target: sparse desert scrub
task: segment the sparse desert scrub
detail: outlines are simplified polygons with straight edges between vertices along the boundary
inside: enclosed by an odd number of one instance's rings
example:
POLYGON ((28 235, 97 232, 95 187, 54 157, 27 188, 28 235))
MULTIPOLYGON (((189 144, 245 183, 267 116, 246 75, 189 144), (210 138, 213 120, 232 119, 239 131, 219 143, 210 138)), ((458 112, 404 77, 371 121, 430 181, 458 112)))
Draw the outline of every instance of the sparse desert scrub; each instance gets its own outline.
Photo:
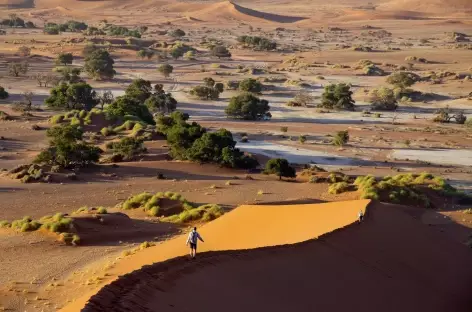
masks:
POLYGON ((336 133, 333 137, 332 142, 333 145, 338 146, 340 147, 345 145, 349 140, 349 134, 348 130, 344 130, 346 131, 340 131, 336 133))
POLYGON ((164 218, 163 221, 173 222, 178 223, 186 223, 194 221, 200 221, 207 222, 215 219, 219 217, 224 214, 223 210, 219 205, 213 204, 206 204, 196 208, 186 209, 179 214, 164 218))
POLYGON ((434 191, 443 196, 456 199, 456 200, 468 202, 472 200, 469 196, 459 191, 450 185, 442 178, 429 173, 415 174, 401 174, 394 176, 387 176, 381 179, 377 179, 372 176, 360 176, 355 180, 354 184, 361 193, 360 198, 379 199, 382 201, 397 203, 407 203, 410 205, 415 205, 428 208, 433 205, 428 195, 430 190, 434 191))
POLYGON ((349 184, 345 182, 338 182, 330 185, 328 191, 331 194, 340 194, 345 192, 349 190, 349 184))

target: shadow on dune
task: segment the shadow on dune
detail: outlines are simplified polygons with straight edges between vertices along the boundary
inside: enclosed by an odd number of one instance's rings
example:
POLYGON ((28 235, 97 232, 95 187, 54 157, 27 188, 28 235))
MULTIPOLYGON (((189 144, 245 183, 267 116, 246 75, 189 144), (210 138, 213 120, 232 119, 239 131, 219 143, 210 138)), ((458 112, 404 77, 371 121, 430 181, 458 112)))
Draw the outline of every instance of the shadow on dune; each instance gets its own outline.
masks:
POLYGON ((104 288, 90 299, 83 311, 166 311, 254 311, 394 311, 415 312, 419 311, 440 312, 447 311, 464 312, 472 310, 470 291, 472 283, 472 253, 463 245, 447 237, 435 228, 424 224, 417 220, 418 209, 392 205, 373 203, 369 207, 364 223, 357 223, 324 235, 316 239, 297 244, 248 250, 210 252, 199 254, 198 259, 192 261, 183 256, 151 265, 121 277, 104 288))

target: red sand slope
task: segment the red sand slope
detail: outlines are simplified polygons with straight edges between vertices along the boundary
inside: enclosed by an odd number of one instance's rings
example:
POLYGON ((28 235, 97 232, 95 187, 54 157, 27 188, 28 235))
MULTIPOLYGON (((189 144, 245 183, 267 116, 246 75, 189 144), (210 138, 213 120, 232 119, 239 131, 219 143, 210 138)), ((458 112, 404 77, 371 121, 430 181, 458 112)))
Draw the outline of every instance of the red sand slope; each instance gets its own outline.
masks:
POLYGON ((369 207, 367 219, 363 224, 355 224, 315 240, 288 246, 271 247, 242 251, 224 251, 201 254, 197 260, 191 261, 184 256, 146 267, 125 276, 102 289, 82 311, 223 311, 227 312, 246 311, 372 311, 432 312, 439 311, 472 312, 472 298, 469 293, 472 286, 472 252, 463 245, 450 240, 436 230, 424 225, 402 210, 406 208, 388 205, 374 204, 369 207))
MULTIPOLYGON (((358 211, 365 209, 370 200, 357 200, 358 201, 322 203, 324 204, 292 205, 247 205, 241 206, 220 218, 202 227, 199 231, 205 239, 205 243, 199 246, 200 251, 213 251, 250 249, 287 244, 294 244, 309 240, 352 223, 356 220, 358 211)), ((123 259, 112 269, 108 273, 114 276, 118 276, 141 269, 142 266, 164 261, 187 254, 188 250, 185 243, 187 236, 183 236, 170 240, 151 248, 146 249, 133 256, 123 259)), ((100 289, 92 289, 70 305, 66 306, 62 311, 79 311, 85 304, 89 298, 95 294, 100 289)))

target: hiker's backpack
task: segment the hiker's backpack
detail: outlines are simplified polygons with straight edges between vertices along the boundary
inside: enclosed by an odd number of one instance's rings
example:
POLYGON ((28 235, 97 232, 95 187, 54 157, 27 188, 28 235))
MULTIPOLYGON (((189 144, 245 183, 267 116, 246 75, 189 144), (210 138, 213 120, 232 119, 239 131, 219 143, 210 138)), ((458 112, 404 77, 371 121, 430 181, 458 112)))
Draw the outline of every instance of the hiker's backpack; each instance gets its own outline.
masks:
POLYGON ((197 242, 197 237, 198 239, 197 233, 196 231, 192 231, 191 234, 190 241, 192 244, 196 244, 197 242))

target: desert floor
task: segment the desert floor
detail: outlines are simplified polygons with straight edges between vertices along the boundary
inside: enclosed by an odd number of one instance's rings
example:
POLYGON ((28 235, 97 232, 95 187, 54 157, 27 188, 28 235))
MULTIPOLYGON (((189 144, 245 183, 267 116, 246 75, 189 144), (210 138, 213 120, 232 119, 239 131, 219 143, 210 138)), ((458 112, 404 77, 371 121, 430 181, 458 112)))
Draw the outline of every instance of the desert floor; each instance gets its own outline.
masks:
MULTIPOLYGON (((271 158, 281 157, 297 165, 315 164, 329 171, 339 171, 352 176, 371 174, 375 176, 428 172, 445 177, 451 185, 466 192, 472 192, 472 130, 463 125, 433 123, 435 112, 442 107, 472 117, 472 43, 455 41, 450 34, 454 32, 472 35, 472 7, 466 1, 455 0, 450 3, 432 0, 425 4, 418 1, 372 1, 376 9, 365 8, 367 2, 355 0, 337 1, 288 1, 270 0, 223 2, 214 1, 132 0, 93 1, 21 0, 0 0, 0 20, 13 13, 38 25, 37 29, 5 28, 6 34, 0 36, 0 83, 11 96, 6 100, 0 100, 0 109, 15 118, 0 123, 0 168, 8 170, 32 160, 48 143, 45 130, 51 127, 48 119, 57 113, 43 105, 50 88, 39 87, 33 76, 38 73, 50 73, 55 66, 54 59, 59 52, 74 53, 74 67, 83 66, 82 48, 91 42, 108 46, 115 61, 116 76, 111 81, 95 81, 82 74, 83 78, 98 91, 110 91, 118 97, 133 79, 142 78, 163 85, 178 101, 177 108, 210 130, 225 128, 233 132, 238 148, 255 155, 262 163, 271 158), (130 27, 148 26, 142 40, 151 44, 176 41, 164 32, 177 27, 185 31, 184 43, 197 48, 196 59, 142 60, 136 56, 136 47, 129 47, 124 37, 86 36, 80 33, 44 34, 42 28, 45 22, 63 22, 71 19, 97 26, 104 19, 113 24, 130 27), (426 101, 400 103, 396 112, 383 112, 378 116, 363 114, 369 107, 368 91, 387 84, 385 76, 367 76, 357 67, 358 61, 369 59, 389 74, 395 66, 411 66, 411 71, 425 77, 430 72, 445 74, 440 83, 418 82, 411 88, 430 95, 426 101), (253 77, 265 82, 261 97, 269 101, 272 117, 270 121, 244 121, 227 119, 223 110, 237 91, 225 90, 217 101, 201 101, 190 96, 188 91, 201 83, 206 76, 222 82, 253 77), (327 84, 340 82, 351 83, 357 110, 351 112, 322 110, 316 107, 327 84), (279 43, 276 51, 256 51, 239 46, 236 39, 240 35, 264 36, 279 43), (26 117, 13 110, 14 102, 21 100, 23 92, 33 92, 33 102, 41 109, 26 117), (232 58, 214 58, 200 42, 211 39, 222 42, 230 48, 232 58), (18 77, 8 76, 8 63, 26 60, 29 64, 28 74, 18 77), (303 90, 315 99, 308 107, 290 107, 285 104, 303 90), (349 130, 350 142, 341 149, 330 144, 333 133, 349 130), (174 66, 174 71, 168 79, 157 72, 157 66, 164 62, 174 66), (365 33, 370 30, 390 31, 391 36, 379 38, 365 33), (32 48, 28 58, 16 55, 20 45, 32 48), (370 46, 373 52, 354 51, 356 45, 370 46), (425 58, 427 63, 407 61, 410 56, 425 58), (242 135, 250 138, 247 143, 240 142, 242 135), (306 143, 298 142, 301 135, 306 136, 306 143), (34 124, 42 130, 32 130, 34 124)), ((137 161, 120 163, 116 166, 105 164, 79 171, 77 181, 63 180, 58 183, 21 183, 4 175, 0 177, 0 220, 12 220, 28 216, 36 218, 57 213, 71 213, 82 207, 109 207, 108 231, 91 224, 87 243, 77 247, 65 246, 54 237, 43 233, 19 233, 0 228, 0 307, 8 311, 56 311, 64 307, 74 312, 106 284, 145 265, 183 255, 183 251, 153 258, 148 254, 157 253, 174 238, 188 231, 189 227, 162 222, 139 213, 121 214, 116 205, 132 195, 144 192, 178 192, 191 202, 219 204, 232 214, 257 204, 309 204, 357 200, 359 193, 329 194, 327 183, 313 184, 300 177, 290 183, 259 173, 221 168, 215 165, 169 160, 166 140, 144 142, 149 152, 137 161), (165 242, 145 250, 133 252, 144 241, 165 242), (162 173, 167 179, 156 179, 162 173)), ((420 235, 424 240, 412 243, 411 248, 424 248, 426 230, 413 227, 429 225, 452 244, 451 253, 461 253, 459 244, 467 241, 472 233, 472 214, 463 213, 466 208, 445 203, 433 211, 420 210, 413 213, 415 222, 386 208, 379 218, 396 217, 398 228, 406 221, 411 228, 408 235, 420 235)), ((267 259, 267 253, 247 260, 231 256, 220 266, 202 265, 202 270, 184 277, 176 285, 178 292, 188 292, 183 285, 201 283, 201 275, 233 277, 238 268, 263 266, 267 259)), ((357 202, 351 206, 347 220, 329 214, 319 217, 332 225, 299 240, 239 246, 235 249, 255 248, 301 242, 352 223, 358 209, 357 202)), ((268 274, 285 260, 297 266, 306 249, 327 247, 314 241, 289 252, 274 262, 262 274, 268 274)), ((249 214, 241 223, 255 221, 262 233, 269 228, 263 217, 249 214)), ((372 224, 356 238, 360 243, 386 223, 372 224)), ((324 261, 310 254, 315 263, 340 258, 339 252, 324 251, 324 261)), ((162 305, 176 300, 167 296, 164 302, 150 302, 146 308, 167 310, 162 305)), ((428 307, 448 303, 449 297, 438 296, 437 301, 430 301, 428 307)), ((234 249, 223 243, 213 248, 209 243, 204 251, 234 249)), ((455 271, 436 279, 434 283, 449 282, 455 271)), ((201 292, 215 292, 219 286, 209 283, 201 292)), ((417 274, 428 274, 443 267, 436 266, 417 274)), ((295 222, 284 232, 298 232, 295 222)), ((384 291, 395 291, 398 285, 387 285, 384 291)), ((298 276, 303 272, 292 272, 280 277, 298 276)), ((335 240, 341 242, 345 234, 336 233, 335 240)), ((227 229, 218 229, 218 235, 227 235, 227 229)), ((402 279, 406 283, 421 283, 417 280, 402 279)), ((390 252, 397 255, 403 251, 398 248, 390 252)), ((244 275, 239 282, 247 285, 244 275)), ((226 303, 221 296, 218 305, 226 303)), ((429 256, 439 256, 432 250, 429 256)))

